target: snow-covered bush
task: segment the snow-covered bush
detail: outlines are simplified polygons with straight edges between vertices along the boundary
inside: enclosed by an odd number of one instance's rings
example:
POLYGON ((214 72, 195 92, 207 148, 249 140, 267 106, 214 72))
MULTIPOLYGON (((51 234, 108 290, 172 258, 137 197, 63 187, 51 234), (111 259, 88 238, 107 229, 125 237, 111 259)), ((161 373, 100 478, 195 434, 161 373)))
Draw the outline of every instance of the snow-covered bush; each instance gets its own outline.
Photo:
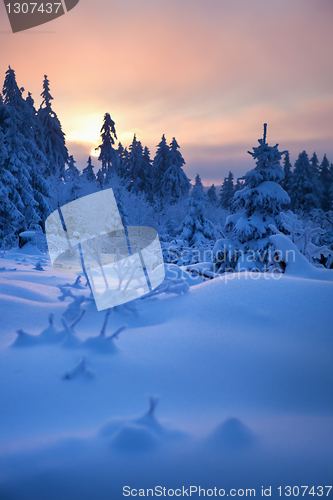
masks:
MULTIPOLYGON (((303 213, 301 218, 305 224, 309 223, 311 221, 322 229, 323 233, 317 236, 315 243, 320 246, 326 245, 333 253, 333 211, 324 212, 322 209, 314 209, 310 214, 303 213)), ((328 268, 333 267, 333 255, 327 258, 321 259, 321 263, 325 265, 328 268)), ((300 217, 300 214, 297 215, 300 217)))
POLYGON ((227 238, 223 238, 216 241, 213 250, 213 256, 214 268, 216 272, 220 273, 227 272, 231 272, 235 270, 239 256, 238 253, 241 248, 241 246, 237 240, 232 240, 227 238))
POLYGON ((187 241, 179 238, 176 238, 167 242, 161 242, 164 261, 166 263, 176 264, 179 266, 186 266, 192 264, 196 264, 200 262, 212 262, 214 241, 209 241, 204 244, 189 246, 187 241))
POLYGON ((305 224, 298 220, 297 215, 290 211, 285 213, 281 212, 282 225, 290 234, 290 238, 295 245, 308 260, 313 263, 320 263, 321 257, 327 258, 331 257, 333 253, 326 245, 322 245, 318 246, 315 244, 319 242, 319 237, 326 233, 322 228, 317 226, 314 222, 310 220, 305 224))

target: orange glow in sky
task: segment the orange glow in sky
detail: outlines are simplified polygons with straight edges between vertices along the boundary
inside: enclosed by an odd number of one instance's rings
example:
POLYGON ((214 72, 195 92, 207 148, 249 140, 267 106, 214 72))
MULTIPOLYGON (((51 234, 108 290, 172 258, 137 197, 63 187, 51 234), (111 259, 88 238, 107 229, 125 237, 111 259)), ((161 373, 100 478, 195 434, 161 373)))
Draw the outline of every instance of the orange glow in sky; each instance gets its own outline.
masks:
POLYGON ((333 128, 333 32, 331 28, 333 19, 333 2, 329 0, 144 0, 98 0, 91 2, 81 0, 77 7, 64 16, 43 26, 12 35, 3 5, 0 3, 0 36, 2 49, 0 59, 3 78, 9 64, 15 71, 19 85, 32 92, 37 108, 41 101, 40 96, 44 74, 48 75, 54 100, 52 105, 62 124, 70 154, 74 155, 80 169, 85 166, 88 157, 99 143, 99 134, 105 112, 109 112, 115 122, 118 139, 128 147, 135 133, 144 146, 148 146, 153 154, 164 132, 169 143, 176 136, 186 162, 185 171, 192 180, 198 171, 206 184, 221 183, 230 169, 238 176, 254 166, 247 151, 257 144, 264 122, 268 122, 268 141, 290 150, 292 162, 304 148, 311 155, 315 149, 320 160, 325 152, 333 162, 332 132, 333 128))

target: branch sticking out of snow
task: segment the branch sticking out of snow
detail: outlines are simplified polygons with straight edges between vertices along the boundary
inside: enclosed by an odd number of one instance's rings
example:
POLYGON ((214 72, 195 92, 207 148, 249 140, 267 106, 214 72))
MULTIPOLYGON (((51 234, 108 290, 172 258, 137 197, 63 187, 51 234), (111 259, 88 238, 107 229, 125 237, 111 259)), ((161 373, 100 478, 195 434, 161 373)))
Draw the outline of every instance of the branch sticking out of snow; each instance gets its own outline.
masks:
POLYGON ((120 333, 126 329, 127 327, 126 323, 125 325, 123 325, 116 330, 116 332, 115 332, 109 337, 107 338, 110 339, 117 339, 120 333))
POLYGON ((112 311, 112 309, 110 308, 108 309, 107 309, 104 320, 101 332, 100 333, 101 336, 105 336, 106 327, 107 325, 109 316, 112 311))
POLYGON ((149 415, 153 415, 159 402, 160 398, 155 396, 156 397, 153 396, 149 397, 149 409, 147 413, 149 415))

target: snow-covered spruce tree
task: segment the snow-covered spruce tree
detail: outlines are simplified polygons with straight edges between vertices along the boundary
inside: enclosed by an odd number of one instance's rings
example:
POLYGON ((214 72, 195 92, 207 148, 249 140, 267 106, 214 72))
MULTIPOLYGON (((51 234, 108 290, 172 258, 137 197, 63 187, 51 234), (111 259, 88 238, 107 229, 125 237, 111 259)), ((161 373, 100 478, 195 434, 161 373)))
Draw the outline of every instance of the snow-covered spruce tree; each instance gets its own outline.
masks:
POLYGON ((65 182, 67 193, 67 202, 75 200, 79 198, 81 189, 80 182, 80 175, 79 171, 76 166, 76 162, 71 154, 68 160, 68 167, 65 172, 65 182))
POLYGON ((96 178, 93 167, 91 159, 91 156, 88 157, 87 166, 83 169, 82 174, 82 178, 88 182, 93 183, 97 182, 96 181, 96 178))
POLYGON ((162 183, 164 187, 164 195, 169 202, 174 203, 182 197, 187 197, 191 186, 190 183, 190 179, 188 179, 182 167, 186 164, 179 150, 179 145, 174 137, 169 147, 168 164, 169 165, 162 178, 162 183))
POLYGON ((218 198, 216 192, 216 188, 214 184, 213 183, 209 189, 208 189, 207 193, 207 197, 209 201, 213 206, 217 206, 218 202, 218 198))
MULTIPOLYGON (((14 233, 17 229, 17 225, 22 223, 24 219, 23 215, 17 209, 10 197, 11 194, 14 189, 17 182, 15 178, 10 171, 6 169, 6 164, 8 161, 8 155, 2 129, 0 126, 0 201, 1 199, 0 208, 0 249, 3 245, 6 237, 14 233)), ((1 109, 1 102, 0 107, 1 109)))
POLYGON ((310 163, 312 167, 314 176, 317 178, 319 178, 319 161, 317 156, 315 152, 314 152, 310 160, 310 163))
POLYGON ((332 204, 333 199, 331 195, 331 187, 333 184, 333 179, 332 174, 329 167, 329 162, 325 154, 322 162, 319 168, 319 179, 322 185, 323 191, 321 203, 321 206, 324 212, 331 210, 332 204))
POLYGON ((253 148, 253 152, 249 152, 256 162, 256 167, 245 175, 244 188, 236 192, 234 196, 234 202, 235 208, 240 210, 239 213, 229 216, 227 220, 227 228, 232 231, 232 235, 238 247, 244 251, 242 258, 246 263, 239 262, 239 266, 256 269, 263 267, 269 256, 266 251, 269 245, 269 237, 272 233, 270 224, 282 229, 280 214, 282 207, 288 205, 290 201, 288 195, 283 189, 280 184, 283 178, 283 170, 280 164, 281 156, 286 152, 279 152, 277 143, 273 148, 266 143, 267 126, 265 123, 263 138, 258 140, 259 146, 253 148))
POLYGON ((153 187, 153 191, 155 198, 163 198, 164 194, 165 194, 164 189, 163 181, 164 175, 167 170, 169 166, 169 147, 163 134, 162 138, 160 142, 157 147, 156 153, 153 161, 152 178, 153 187))
POLYGON ((48 164, 45 154, 45 147, 42 135, 42 128, 34 106, 34 100, 29 92, 24 107, 25 111, 22 117, 23 121, 23 134, 25 137, 24 145, 28 155, 27 162, 30 166, 31 185, 34 193, 34 198, 37 203, 36 210, 38 217, 35 221, 30 220, 29 212, 26 213, 26 220, 28 228, 34 230, 41 231, 41 225, 44 230, 44 222, 49 214, 53 211, 49 201, 51 194, 50 189, 44 177, 48 164))
POLYGON ((30 136, 32 136, 36 145, 40 152, 44 154, 43 160, 45 163, 43 172, 39 172, 44 174, 48 166, 48 161, 46 155, 44 137, 43 132, 42 125, 37 112, 34 105, 34 98, 33 100, 32 95, 29 91, 26 100, 27 108, 27 116, 24 121, 29 123, 28 128, 32 130, 30 130, 30 136))
POLYGON ((105 113, 102 127, 100 131, 102 142, 95 150, 100 150, 98 160, 102 162, 102 173, 110 175, 117 172, 118 166, 118 156, 116 151, 113 147, 117 138, 115 127, 115 124, 111 117, 109 113, 105 113))
POLYGON ((281 182, 281 185, 285 191, 289 194, 289 192, 291 188, 292 170, 292 166, 290 162, 290 156, 288 151, 286 151, 283 163, 284 177, 281 182))
POLYGON ((136 139, 136 134, 134 134, 132 142, 129 148, 129 154, 128 169, 126 175, 127 189, 135 193, 142 191, 143 184, 144 182, 142 169, 143 157, 142 159, 143 151, 141 142, 136 139))
POLYGON ((177 231, 181 239, 186 241, 191 246, 206 244, 208 241, 215 240, 217 236, 217 232, 213 223, 204 217, 204 210, 206 199, 203 189, 203 186, 199 174, 197 174, 194 187, 193 187, 189 201, 189 210, 187 215, 180 226, 177 231))
POLYGON ((193 186, 191 194, 193 198, 200 200, 201 200, 205 203, 207 199, 206 195, 205 195, 202 182, 200 177, 199 174, 197 174, 195 180, 194 186, 193 186))
POLYGON ((152 177, 153 173, 152 166, 152 162, 149 148, 145 145, 143 152, 143 166, 145 174, 145 182, 144 191, 146 195, 147 199, 150 203, 153 203, 154 199, 153 190, 153 181, 152 177))
POLYGON ((118 160, 117 164, 118 168, 117 172, 119 177, 121 178, 125 178, 128 167, 128 163, 129 155, 127 150, 128 149, 123 147, 123 145, 119 141, 117 150, 118 160))
POLYGON ((292 175, 290 192, 291 206, 293 210, 309 212, 313 209, 321 207, 322 187, 318 178, 318 174, 313 166, 310 162, 307 154, 304 150, 296 160, 294 170, 292 175))
POLYGON ((136 135, 134 135, 132 143, 129 148, 128 167, 125 176, 127 184, 127 188, 129 191, 134 193, 143 192, 147 195, 151 190, 150 165, 149 151, 147 147, 146 155, 144 157, 143 149, 140 141, 137 140, 136 135), (147 155, 147 150, 148 152, 148 158, 147 155))
POLYGON ((233 174, 229 170, 229 174, 227 178, 225 178, 221 188, 220 195, 220 204, 222 208, 231 210, 231 207, 233 198, 235 191, 233 180, 233 174))
POLYGON ((99 169, 96 175, 96 178, 97 184, 100 189, 104 189, 105 185, 105 176, 102 170, 103 169, 99 169))
POLYGON ((46 75, 44 75, 43 90, 41 96, 43 100, 38 111, 38 116, 41 122, 44 148, 44 151, 48 161, 48 166, 46 170, 46 176, 53 176, 56 180, 64 178, 65 172, 65 165, 68 159, 68 153, 65 141, 65 135, 62 130, 61 124, 56 114, 50 105, 53 98, 50 93, 49 81, 46 75))
POLYGON ((9 194, 9 198, 19 212, 28 219, 22 222, 21 218, 17 220, 16 231, 27 229, 30 221, 38 222, 40 220, 36 210, 38 203, 34 198, 34 192, 31 183, 32 182, 31 175, 31 156, 26 148, 27 142, 26 136, 23 134, 24 124, 23 118, 27 105, 22 96, 22 90, 18 87, 14 71, 10 67, 7 71, 3 88, 4 104, 0 109, 0 124, 3 129, 7 155, 4 163, 6 171, 17 181, 11 184, 11 190, 9 194))
POLYGON ((97 182, 96 176, 94 172, 94 167, 92 163, 91 157, 89 155, 87 162, 87 166, 83 170, 80 176, 79 183, 80 190, 79 192, 79 196, 82 197, 99 191, 99 186, 97 182))

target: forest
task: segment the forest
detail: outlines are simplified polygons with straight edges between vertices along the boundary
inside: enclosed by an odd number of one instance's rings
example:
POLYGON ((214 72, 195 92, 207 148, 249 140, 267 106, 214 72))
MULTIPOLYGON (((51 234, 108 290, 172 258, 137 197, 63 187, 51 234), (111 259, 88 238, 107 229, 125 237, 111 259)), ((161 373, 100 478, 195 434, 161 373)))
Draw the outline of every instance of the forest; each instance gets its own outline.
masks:
POLYGON ((163 133, 153 158, 148 148, 134 135, 132 143, 125 147, 117 139, 116 126, 109 113, 105 113, 100 132, 100 144, 96 149, 99 158, 88 156, 86 165, 77 166, 74 157, 69 154, 60 120, 53 108, 49 78, 44 77, 40 105, 37 110, 30 91, 24 98, 24 89, 19 87, 14 71, 10 66, 6 73, 0 100, 0 248, 6 251, 19 243, 19 234, 27 230, 35 232, 34 240, 40 250, 46 251, 44 221, 51 212, 69 202, 100 190, 112 187, 124 225, 145 225, 153 227, 158 231, 162 245, 165 262, 181 265, 196 264, 202 260, 211 261, 215 272, 242 270, 271 270, 268 254, 264 257, 258 255, 270 247, 269 237, 277 232, 288 235, 306 257, 317 266, 333 267, 333 168, 325 154, 321 160, 314 151, 311 156, 302 150, 293 166, 288 151, 279 152, 278 145, 269 146, 267 142, 267 128, 265 124, 263 137, 250 153, 255 161, 253 169, 236 180, 231 172, 221 182, 219 193, 214 184, 204 189, 199 172, 191 184, 184 170, 185 162, 175 137, 169 144, 163 133), (251 262, 240 268, 237 254, 251 255, 251 262), (217 254, 222 248, 233 255, 231 259, 218 259, 217 254), (210 253, 201 254, 204 249, 211 249, 210 253))

